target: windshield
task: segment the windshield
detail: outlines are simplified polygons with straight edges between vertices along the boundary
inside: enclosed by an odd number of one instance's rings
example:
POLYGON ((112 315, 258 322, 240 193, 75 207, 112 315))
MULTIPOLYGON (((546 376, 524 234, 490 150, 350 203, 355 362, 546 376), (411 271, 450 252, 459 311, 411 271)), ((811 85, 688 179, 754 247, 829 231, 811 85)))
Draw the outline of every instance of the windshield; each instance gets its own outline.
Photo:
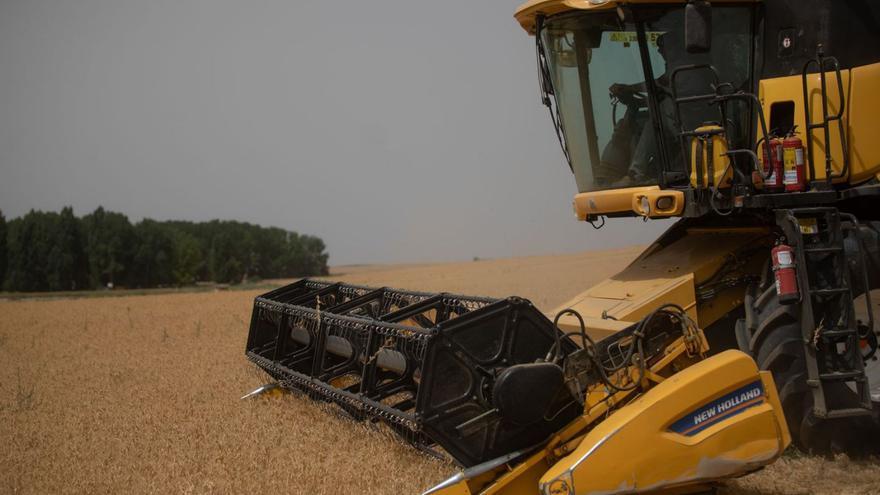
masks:
MULTIPOLYGON (((722 119, 718 106, 709 106, 705 101, 680 105, 681 123, 677 121, 671 77, 675 68, 695 64, 711 65, 727 88, 748 90, 750 60, 751 19, 748 7, 713 7, 712 51, 693 55, 683 48, 684 6, 669 8, 648 8, 639 10, 639 18, 643 19, 644 41, 651 73, 648 78, 642 61, 637 24, 620 22, 616 13, 570 13, 550 17, 544 23, 540 34, 546 73, 555 101, 563 142, 580 192, 659 184, 661 172, 687 172, 687 148, 679 139, 680 130, 692 130, 707 122, 724 122, 732 141, 746 141, 750 119, 748 105, 729 103, 722 119)), ((681 72, 675 78, 675 91, 678 98, 711 93, 716 82, 711 70, 681 72)))

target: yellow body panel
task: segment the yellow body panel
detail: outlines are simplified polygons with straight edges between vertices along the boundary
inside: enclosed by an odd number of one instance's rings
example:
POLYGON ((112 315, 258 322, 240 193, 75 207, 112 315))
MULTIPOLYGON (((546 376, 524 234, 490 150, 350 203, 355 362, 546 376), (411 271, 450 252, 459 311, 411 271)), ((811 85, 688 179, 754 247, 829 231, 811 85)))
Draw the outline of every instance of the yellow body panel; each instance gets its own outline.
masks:
POLYGON ((580 193, 575 196, 573 205, 578 220, 584 220, 588 218, 607 214, 632 211, 640 215, 655 218, 675 216, 680 215, 684 207, 685 200, 683 191, 667 190, 662 190, 657 186, 638 187, 606 190, 580 193), (657 202, 662 198, 669 198, 670 206, 663 208, 659 208, 657 202), (650 205, 650 211, 646 212, 641 207, 642 198, 647 198, 650 205))
MULTIPOLYGON (((555 315, 560 309, 573 308, 587 319, 588 333, 599 340, 614 332, 613 327, 592 325, 596 320, 611 319, 621 322, 636 322, 663 303, 674 303, 685 309, 701 328, 707 327, 741 304, 744 291, 741 287, 720 292, 715 298, 702 304, 697 305, 695 289, 713 275, 737 252, 769 242, 768 231, 762 228, 718 228, 710 229, 690 228, 685 235, 666 245, 657 242, 651 246, 623 271, 599 283, 570 300, 551 313, 555 315)), ((579 327, 577 320, 565 315, 559 322, 564 331, 576 331, 579 327)), ((748 260, 748 269, 753 270, 760 268, 760 259, 748 260)))
MULTIPOLYGON (((803 98, 802 79, 800 75, 779 78, 763 79, 759 85, 759 98, 768 121, 772 118, 771 107, 773 103, 784 102, 794 102, 794 122, 798 133, 806 146, 806 138, 804 134, 806 127, 804 108, 802 104, 803 98)), ((826 145, 823 131, 819 129, 812 132, 816 177, 809 177, 809 166, 805 172, 808 180, 823 180, 825 176, 825 153, 826 145)), ((822 119, 819 74, 813 74, 808 77, 810 100, 811 120, 815 123, 822 119)), ((830 135, 832 155, 832 170, 838 174, 843 169, 843 157, 840 139, 836 124, 832 124, 830 135)), ((826 73, 826 81, 830 115, 836 113, 840 107, 840 101, 837 89, 837 79, 835 73, 826 73)), ((849 71, 841 71, 845 92, 849 87, 849 71)), ((844 114, 844 122, 848 121, 844 114)))
POLYGON ((850 155, 850 182, 856 184, 869 179, 880 173, 880 142, 877 138, 880 134, 880 95, 877 90, 880 85, 880 63, 855 68, 850 71, 850 91, 849 102, 856 102, 849 105, 848 111, 849 121, 849 130, 848 143, 851 150, 850 155))
MULTIPOLYGON (((850 165, 848 177, 834 180, 838 183, 847 182, 855 185, 870 179, 880 173, 880 143, 875 138, 880 132, 880 123, 877 118, 880 113, 880 95, 875 91, 880 83, 880 62, 840 72, 848 104, 843 119, 847 131, 850 165)), ((770 120, 772 104, 780 102, 795 102, 794 122, 806 147, 806 125, 803 101, 802 79, 800 75, 768 79, 760 81, 759 96, 766 116, 770 120)), ((814 161, 816 177, 806 177, 811 180, 825 180, 825 155, 826 145, 823 131, 815 128, 812 132, 814 161)), ((808 78, 811 118, 814 123, 822 120, 820 79, 818 74, 810 74, 808 78)), ((842 147, 836 123, 832 123, 830 130, 830 147, 832 154, 832 171, 839 174, 843 167, 842 147)), ((836 75, 830 71, 826 76, 829 115, 839 111, 840 105, 836 75)))
POLYGON ((661 191, 658 186, 648 186, 642 187, 615 189, 591 192, 586 192, 577 194, 574 199, 574 209, 579 220, 584 220, 589 216, 593 216, 605 214, 611 212, 630 211, 635 197, 641 194, 661 191))
POLYGON ((541 479, 542 486, 570 476, 576 495, 594 494, 635 493, 743 475, 773 461, 784 451, 790 440, 771 377, 758 371, 753 359, 738 351, 727 351, 692 366, 661 383, 599 424, 585 436, 576 450, 556 463, 541 479), (671 431, 671 427, 694 410, 704 412, 693 429, 711 425, 694 433, 684 434, 671 431), (764 393, 761 397, 751 394, 720 401, 725 395, 759 382, 764 393), (705 409, 707 404, 716 404, 716 408, 705 409))

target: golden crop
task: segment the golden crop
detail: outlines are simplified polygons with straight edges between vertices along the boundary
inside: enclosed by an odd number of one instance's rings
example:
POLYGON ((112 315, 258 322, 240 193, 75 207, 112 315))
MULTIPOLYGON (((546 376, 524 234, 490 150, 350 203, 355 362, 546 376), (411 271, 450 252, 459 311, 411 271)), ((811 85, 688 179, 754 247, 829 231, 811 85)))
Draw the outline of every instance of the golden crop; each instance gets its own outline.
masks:
MULTIPOLYGON (((456 468, 418 453, 384 430, 348 420, 334 408, 296 395, 241 401, 240 396, 265 382, 265 377, 245 360, 244 349, 254 292, 225 292, 75 299, 0 301, 0 493, 219 493, 390 494, 417 493, 450 475, 456 468)), ((343 269, 334 277, 372 285, 388 284, 423 290, 447 290, 477 295, 523 295, 546 311, 629 262, 637 250, 437 265, 343 269)), ((788 456, 767 470, 735 483, 726 493, 873 493, 880 484, 879 464, 788 456)))

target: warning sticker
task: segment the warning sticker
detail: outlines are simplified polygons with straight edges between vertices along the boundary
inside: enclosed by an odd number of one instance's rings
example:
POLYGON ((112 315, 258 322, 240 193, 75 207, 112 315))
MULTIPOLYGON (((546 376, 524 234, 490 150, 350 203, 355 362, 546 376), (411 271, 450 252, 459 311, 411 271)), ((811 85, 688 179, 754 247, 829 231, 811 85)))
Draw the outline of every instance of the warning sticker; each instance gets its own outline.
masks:
POLYGON ((800 218, 798 220, 799 228, 802 234, 818 234, 818 223, 816 218, 800 218))
POLYGON ((779 251, 777 255, 778 259, 778 265, 792 265, 793 263, 791 252, 787 251, 779 251))
MULTIPOLYGON (((632 43, 636 43, 638 40, 637 32, 633 31, 618 31, 609 33, 609 41, 627 44, 632 43)), ((666 32, 654 31, 646 31, 646 37, 649 44, 653 46, 657 46, 657 39, 666 32)))

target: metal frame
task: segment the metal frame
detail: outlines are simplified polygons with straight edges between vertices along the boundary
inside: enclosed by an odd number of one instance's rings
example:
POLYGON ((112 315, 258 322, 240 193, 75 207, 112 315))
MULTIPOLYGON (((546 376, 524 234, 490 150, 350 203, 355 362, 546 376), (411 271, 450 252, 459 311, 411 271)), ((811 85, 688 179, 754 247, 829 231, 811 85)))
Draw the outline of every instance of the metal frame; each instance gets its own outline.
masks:
MULTIPOLYGON (((840 212, 832 206, 783 210, 776 210, 776 220, 796 254, 797 277, 800 294, 800 315, 807 373, 807 383, 812 389, 814 415, 819 418, 828 419, 868 415, 872 413, 871 397, 859 344, 860 334, 856 323, 853 292, 844 247, 840 212), (826 388, 830 383, 853 383, 856 390, 856 402, 841 403, 839 397, 831 398, 826 388), (814 219, 818 228, 809 241, 802 234, 799 219, 814 219)), ((864 267, 863 253, 859 252, 862 266, 864 267)))
POLYGON ((574 397, 561 392, 552 405, 554 414, 535 424, 519 425, 504 420, 492 401, 493 383, 502 369, 521 363, 533 363, 545 358, 550 348, 559 343, 567 355, 577 347, 528 301, 521 298, 495 299, 367 287, 305 279, 255 298, 246 353, 249 359, 287 387, 303 391, 318 399, 335 402, 353 418, 382 422, 421 450, 435 450, 440 446, 462 465, 471 466, 514 450, 539 443, 580 414, 574 397))

